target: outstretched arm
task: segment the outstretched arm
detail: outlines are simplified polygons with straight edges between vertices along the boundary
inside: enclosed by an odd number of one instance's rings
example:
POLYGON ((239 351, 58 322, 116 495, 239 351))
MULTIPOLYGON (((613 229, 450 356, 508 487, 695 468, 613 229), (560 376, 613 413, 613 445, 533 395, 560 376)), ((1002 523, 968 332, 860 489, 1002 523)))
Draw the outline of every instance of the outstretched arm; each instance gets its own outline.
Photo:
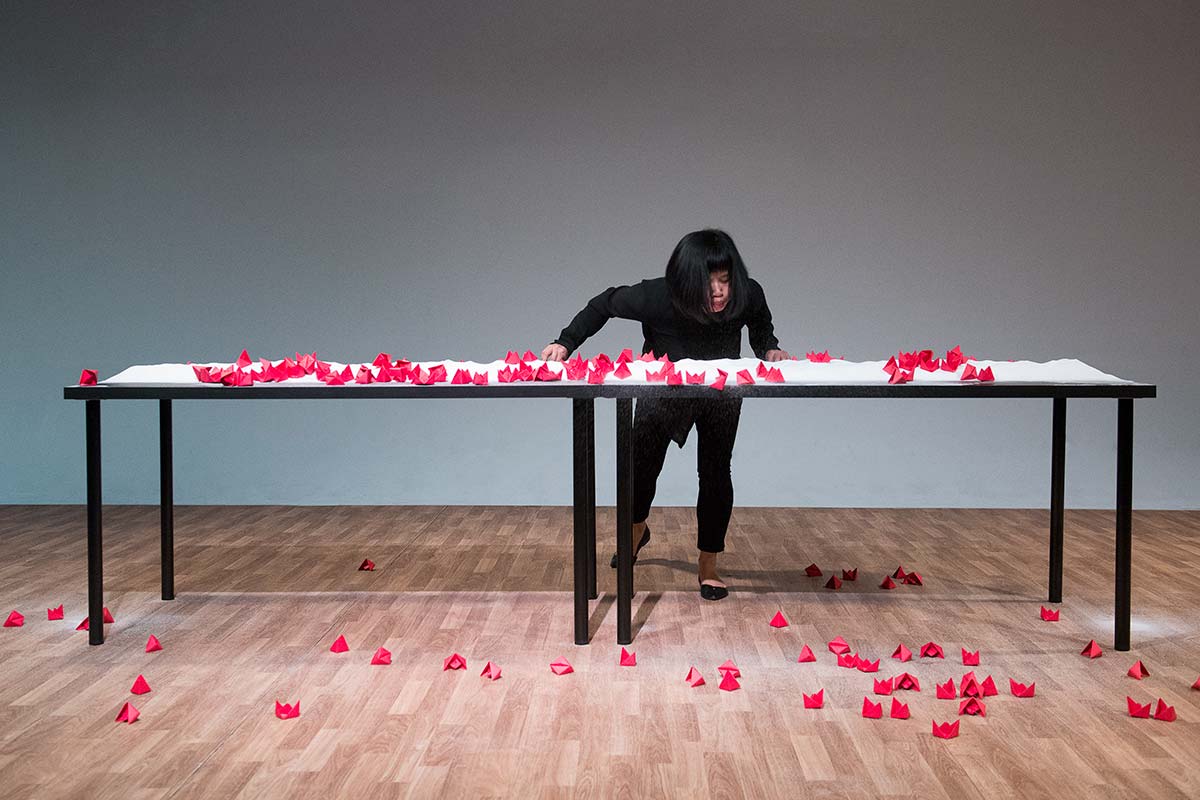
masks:
POLYGON ((774 334, 771 312, 766 301, 765 294, 755 281, 757 289, 756 296, 747 320, 750 345, 757 358, 767 361, 775 361, 789 359, 790 355, 779 349, 779 343, 774 334))
POLYGON ((643 283, 611 287, 592 298, 564 329, 553 343, 559 344, 566 348, 568 355, 581 345, 583 341, 598 332, 609 319, 614 317, 641 321, 646 318, 646 294, 643 283))

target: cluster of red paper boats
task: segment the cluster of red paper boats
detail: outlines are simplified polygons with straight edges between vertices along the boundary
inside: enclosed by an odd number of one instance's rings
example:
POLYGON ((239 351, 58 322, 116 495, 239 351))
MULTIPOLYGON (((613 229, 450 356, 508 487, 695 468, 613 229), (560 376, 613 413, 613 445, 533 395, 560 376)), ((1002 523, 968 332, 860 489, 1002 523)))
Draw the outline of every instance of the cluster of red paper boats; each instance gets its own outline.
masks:
POLYGON ((889 359, 883 369, 889 374, 889 384, 900 384, 912 381, 917 370, 932 372, 939 371, 955 372, 965 364, 960 380, 964 381, 973 380, 984 382, 994 381, 994 375, 991 366, 980 370, 968 362, 974 360, 975 356, 964 356, 959 346, 956 346, 939 359, 933 357, 933 351, 929 349, 909 352, 900 351, 889 359))
MULTIPOLYGON (((923 586, 923 579, 919 573, 915 571, 906 572, 901 564, 892 575, 885 575, 880 585, 881 589, 890 590, 897 588, 897 579, 901 584, 923 586)), ((858 568, 841 570, 841 578, 832 573, 829 579, 824 585, 826 589, 839 590, 845 581, 857 582, 858 568)), ((805 568, 805 572, 808 577, 823 577, 824 573, 820 567, 814 563, 805 568)))
MULTIPOLYGON (((443 364, 427 369, 406 359, 394 359, 387 353, 379 353, 372 363, 335 370, 330 363, 318 359, 315 352, 286 357, 278 363, 261 357, 257 366, 246 349, 233 362, 225 367, 208 367, 189 363, 199 382, 236 386, 251 386, 257 383, 279 383, 313 374, 326 385, 366 384, 395 382, 428 385, 442 383, 488 385, 488 372, 458 368, 451 377, 443 364)), ((609 374, 618 379, 630 378, 629 364, 635 361, 663 364, 657 371, 646 370, 647 381, 676 385, 705 383, 705 373, 678 372, 668 356, 655 356, 653 351, 636 356, 626 347, 614 362, 605 353, 586 360, 580 355, 564 361, 561 369, 551 368, 549 361, 533 366, 538 357, 529 349, 523 354, 508 350, 504 362, 506 367, 497 373, 499 383, 571 380, 584 380, 592 384, 603 383, 609 374)), ((970 362, 974 356, 964 356, 957 345, 941 359, 933 358, 933 350, 899 351, 884 367, 892 384, 912 381, 916 369, 954 372, 965 363, 961 380, 993 381, 994 377, 990 367, 978 371, 970 362)), ((760 361, 753 375, 745 368, 734 375, 737 385, 755 384, 759 378, 767 383, 785 381, 781 371, 760 361)), ((827 350, 820 353, 809 351, 805 358, 812 363, 828 363, 833 360, 827 350)), ((96 370, 83 369, 78 385, 96 385, 96 370)), ((717 368, 718 378, 707 385, 715 389, 723 389, 729 374, 717 368)))

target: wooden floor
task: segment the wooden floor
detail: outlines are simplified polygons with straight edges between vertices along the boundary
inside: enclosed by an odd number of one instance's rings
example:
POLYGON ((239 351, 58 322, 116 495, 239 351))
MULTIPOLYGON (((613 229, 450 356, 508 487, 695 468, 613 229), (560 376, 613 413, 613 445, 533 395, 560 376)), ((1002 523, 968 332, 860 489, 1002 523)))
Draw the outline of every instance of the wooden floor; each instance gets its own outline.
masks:
POLYGON ((1046 585, 1047 512, 1018 510, 735 509, 721 568, 733 592, 725 602, 706 603, 696 593, 694 509, 656 508, 649 517, 654 537, 636 565, 634 668, 618 667, 611 568, 613 512, 599 509, 601 598, 592 604, 592 645, 572 645, 569 507, 178 507, 176 514, 177 601, 158 600, 158 513, 155 507, 106 507, 106 603, 115 616, 105 645, 92 648, 74 626, 85 616, 85 516, 82 507, 0 506, 0 616, 15 608, 28 617, 24 627, 0 629, 0 795, 8 797, 622 797, 871 798, 1057 797, 1106 798, 1200 797, 1200 692, 1189 688, 1200 674, 1200 512, 1139 512, 1134 515, 1133 652, 1112 652, 1113 514, 1067 511, 1065 598, 1057 625, 1038 619, 1046 585), (983 652, 979 675, 993 675, 1002 694, 989 700, 987 718, 963 717, 959 739, 933 739, 930 720, 956 720, 957 702, 935 699, 934 683, 964 674, 959 653, 963 646, 983 652), (874 678, 898 674, 904 668, 919 677, 922 691, 901 693, 913 711, 909 721, 862 719, 861 706, 874 678), (837 668, 824 643, 840 634, 863 654, 884 659, 878 676, 837 668), (1161 697, 1178 709, 1177 723, 1132 719, 1126 715, 1126 694, 1147 703, 1161 697), (858 567, 861 579, 834 593, 802 571, 812 561, 829 570, 858 567), (901 665, 887 658, 901 641, 914 650, 929 639, 942 644, 948 658, 901 665), (921 571, 926 586, 883 591, 876 585, 899 564, 921 571), (731 657, 743 671, 740 691, 719 692, 716 667, 731 657), (1035 699, 1015 699, 1008 691, 1009 677, 1038 684, 1035 699), (300 718, 281 722, 273 713, 275 699, 303 704, 300 718), (142 711, 132 727, 112 721, 127 699, 142 711), (456 651, 467 657, 467 671, 442 672, 442 658, 456 651), (805 711, 800 693, 825 689, 825 708, 805 711), (576 673, 557 678, 547 666, 559 656, 571 660, 576 673), (368 665, 379 645, 393 651, 392 666, 368 665), (1106 653, 1093 662, 1078 653, 1094 637, 1106 653), (1140 657, 1151 676, 1137 683, 1125 671, 1140 657), (487 659, 504 670, 496 683, 478 676, 487 659), (693 664, 708 683, 693 690, 682 680, 693 664), (128 693, 140 673, 154 690, 138 698, 128 693), (805 642, 817 652, 816 664, 795 663, 805 642), (350 642, 348 655, 327 652, 339 633, 350 642), (66 620, 49 623, 45 609, 66 605, 66 620), (149 633, 163 641, 163 652, 142 652, 149 633), (778 631, 767 624, 779 609, 792 624, 778 631), (363 557, 376 561, 376 572, 356 571, 363 557))

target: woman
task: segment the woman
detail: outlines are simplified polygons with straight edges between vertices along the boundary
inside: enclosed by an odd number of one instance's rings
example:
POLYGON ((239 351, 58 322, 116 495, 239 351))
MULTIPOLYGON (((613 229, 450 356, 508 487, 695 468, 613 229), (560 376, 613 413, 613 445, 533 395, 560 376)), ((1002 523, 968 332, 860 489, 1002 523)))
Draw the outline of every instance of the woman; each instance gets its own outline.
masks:
MULTIPOLYGON (((682 359, 740 358, 742 327, 748 326, 750 345, 758 359, 777 362, 791 357, 778 346, 762 286, 751 279, 732 239, 723 230, 705 229, 687 234, 679 241, 669 259, 664 277, 643 280, 635 285, 611 287, 590 300, 587 305, 540 355, 544 361, 562 361, 613 317, 640 321, 645 341, 641 351, 682 359)), ((693 424, 699 433, 697 463, 699 482, 697 506, 698 576, 701 598, 720 601, 729 591, 717 574, 716 556, 722 552, 733 503, 731 456, 740 415, 741 399, 715 392, 712 398, 640 398, 636 401, 633 436, 633 532, 638 552, 651 538, 646 522, 670 440, 683 447, 693 424)))

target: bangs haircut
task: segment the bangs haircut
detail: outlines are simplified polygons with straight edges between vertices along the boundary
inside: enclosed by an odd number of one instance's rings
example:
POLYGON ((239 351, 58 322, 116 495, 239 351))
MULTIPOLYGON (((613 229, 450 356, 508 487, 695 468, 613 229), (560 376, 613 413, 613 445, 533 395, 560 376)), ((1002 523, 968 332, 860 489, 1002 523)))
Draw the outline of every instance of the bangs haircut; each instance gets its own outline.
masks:
POLYGON ((677 244, 668 261, 665 277, 670 291, 671 301, 676 310, 686 318, 705 324, 739 318, 748 305, 749 276, 743 261, 731 237, 722 230, 709 228, 688 233, 677 244), (710 272, 728 270, 730 299, 720 312, 714 313, 710 307, 710 272))

